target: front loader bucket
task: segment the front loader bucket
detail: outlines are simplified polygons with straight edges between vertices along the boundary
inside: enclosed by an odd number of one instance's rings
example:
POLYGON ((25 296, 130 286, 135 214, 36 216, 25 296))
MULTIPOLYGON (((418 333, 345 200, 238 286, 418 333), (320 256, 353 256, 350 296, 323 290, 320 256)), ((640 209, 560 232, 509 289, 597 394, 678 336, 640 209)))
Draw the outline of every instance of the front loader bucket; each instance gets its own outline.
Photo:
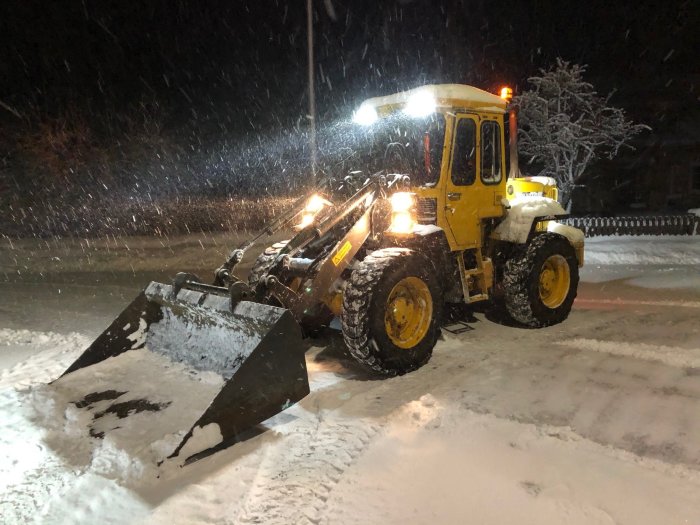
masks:
POLYGON ((173 286, 152 282, 51 386, 70 403, 91 413, 90 434, 97 437, 109 436, 126 447, 140 442, 139 447, 151 445, 163 456, 185 458, 221 444, 234 441, 248 430, 309 394, 309 388, 300 328, 288 310, 246 301, 239 302, 231 312, 229 297, 183 289, 174 296, 173 286))

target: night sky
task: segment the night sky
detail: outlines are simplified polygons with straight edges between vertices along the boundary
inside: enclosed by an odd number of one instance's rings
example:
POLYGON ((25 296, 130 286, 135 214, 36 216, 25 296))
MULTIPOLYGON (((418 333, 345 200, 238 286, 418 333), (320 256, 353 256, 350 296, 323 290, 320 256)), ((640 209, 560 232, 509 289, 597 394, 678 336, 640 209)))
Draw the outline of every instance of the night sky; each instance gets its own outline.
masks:
MULTIPOLYGON (((0 11, 0 146, 11 150, 24 133, 35 132, 45 122, 79 123, 90 130, 90 142, 125 145, 136 130, 148 133, 150 123, 157 127, 158 135, 178 143, 179 158, 190 152, 213 154, 225 142, 227 151, 279 135, 291 136, 306 128, 306 2, 211 0, 83 1, 4 1, 0 11)), ((633 2, 529 2, 410 0, 314 0, 318 118, 321 128, 347 116, 362 99, 428 83, 460 82, 494 90, 505 83, 523 89, 527 78, 559 57, 588 65, 587 79, 603 94, 616 90, 611 102, 626 109, 633 120, 651 125, 655 138, 697 133, 700 81, 700 1, 633 2)), ((8 167, 17 157, 11 151, 5 155, 5 178, 8 167)))

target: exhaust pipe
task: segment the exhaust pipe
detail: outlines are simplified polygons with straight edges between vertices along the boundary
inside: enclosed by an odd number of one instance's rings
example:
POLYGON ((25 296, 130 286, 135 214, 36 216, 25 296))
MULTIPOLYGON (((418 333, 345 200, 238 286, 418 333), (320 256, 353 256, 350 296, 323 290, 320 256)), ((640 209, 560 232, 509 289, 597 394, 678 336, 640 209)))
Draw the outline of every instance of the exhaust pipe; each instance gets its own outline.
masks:
POLYGON ((518 152, 517 135, 518 131, 517 112, 517 108, 512 105, 509 109, 509 149, 510 169, 508 175, 508 179, 516 178, 520 176, 518 157, 518 152))

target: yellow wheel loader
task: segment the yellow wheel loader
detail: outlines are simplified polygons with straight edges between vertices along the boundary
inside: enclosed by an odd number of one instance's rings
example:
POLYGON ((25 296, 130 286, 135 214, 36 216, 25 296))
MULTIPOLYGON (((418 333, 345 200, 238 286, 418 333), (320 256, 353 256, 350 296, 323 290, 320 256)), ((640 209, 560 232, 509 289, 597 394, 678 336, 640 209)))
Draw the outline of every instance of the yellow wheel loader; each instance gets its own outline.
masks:
MULTIPOLYGON (((53 386, 67 390, 84 407, 99 399, 102 413, 109 411, 109 403, 126 403, 127 407, 170 407, 177 399, 157 399, 157 388, 147 397, 129 393, 128 388, 109 385, 120 373, 128 377, 136 368, 158 374, 159 363, 183 379, 182 397, 192 396, 190 406, 181 408, 183 428, 174 443, 170 456, 185 455, 240 438, 249 429, 303 398, 309 391, 302 338, 337 322, 350 353, 369 370, 388 376, 410 372, 428 362, 440 333, 444 307, 451 303, 495 302, 516 321, 531 327, 544 327, 566 320, 576 295, 579 268, 583 263, 583 233, 556 221, 565 213, 556 201, 556 184, 551 179, 518 177, 515 113, 503 98, 467 85, 433 85, 365 101, 353 115, 350 163, 356 166, 341 192, 330 183, 305 196, 257 237, 294 229, 291 239, 271 246, 258 257, 246 282, 234 276, 233 270, 255 238, 232 252, 209 285, 191 274, 178 274, 171 284, 151 283, 53 386), (81 389, 72 385, 71 377, 81 373, 95 375, 99 389, 83 378, 81 389), (510 153, 510 177, 506 176, 507 149, 510 153), (506 126, 510 132, 510 148, 506 148, 506 126), (203 383, 217 385, 205 390, 203 383)), ((94 425, 99 435, 115 430, 108 425, 98 425, 97 416, 94 425)))

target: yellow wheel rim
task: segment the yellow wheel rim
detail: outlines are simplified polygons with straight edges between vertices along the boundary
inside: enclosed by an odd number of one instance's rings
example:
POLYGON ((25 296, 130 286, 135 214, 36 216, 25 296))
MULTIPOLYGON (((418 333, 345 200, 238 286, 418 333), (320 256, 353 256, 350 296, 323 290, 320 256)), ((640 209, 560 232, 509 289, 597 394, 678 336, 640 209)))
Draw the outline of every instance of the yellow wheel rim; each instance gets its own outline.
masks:
POLYGON ((429 331, 433 312, 433 305, 431 293, 424 281, 416 277, 407 277, 396 283, 390 293, 386 304, 385 317, 385 326, 386 332, 393 344, 400 348, 409 349, 421 342, 429 331))
POLYGON ((541 301, 549 308, 557 308, 564 302, 569 292, 570 286, 570 273, 569 266, 565 258, 560 255, 553 255, 545 260, 540 271, 539 282, 539 293, 541 301))

